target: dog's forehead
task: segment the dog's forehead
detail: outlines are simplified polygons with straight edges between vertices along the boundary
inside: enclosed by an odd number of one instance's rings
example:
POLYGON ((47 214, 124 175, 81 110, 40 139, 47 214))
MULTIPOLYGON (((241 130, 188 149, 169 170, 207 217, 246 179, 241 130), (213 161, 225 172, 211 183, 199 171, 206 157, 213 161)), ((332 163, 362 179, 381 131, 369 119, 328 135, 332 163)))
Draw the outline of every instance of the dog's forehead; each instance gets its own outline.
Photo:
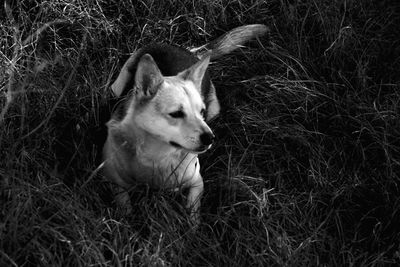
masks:
POLYGON ((179 105, 183 105, 202 106, 203 102, 202 98, 199 92, 191 81, 186 81, 179 79, 175 77, 165 77, 164 81, 165 85, 158 93, 160 101, 167 105, 174 106, 179 105))

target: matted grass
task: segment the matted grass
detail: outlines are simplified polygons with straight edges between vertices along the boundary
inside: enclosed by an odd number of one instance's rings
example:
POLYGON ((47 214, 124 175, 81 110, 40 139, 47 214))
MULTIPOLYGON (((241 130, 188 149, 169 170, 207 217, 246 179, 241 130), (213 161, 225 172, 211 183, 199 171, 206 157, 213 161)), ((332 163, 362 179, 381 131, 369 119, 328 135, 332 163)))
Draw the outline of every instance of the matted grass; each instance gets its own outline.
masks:
POLYGON ((400 74, 400 5, 394 1, 257 1, 187 1, 23 1, 11 4, 13 20, 5 9, 0 11, 1 103, 3 117, 0 122, 0 266, 381 266, 400 264, 400 156, 400 74), (270 34, 250 43, 244 48, 214 62, 209 68, 224 110, 211 125, 218 138, 214 147, 201 157, 205 189, 201 210, 201 224, 196 230, 192 228, 181 195, 137 186, 133 191, 133 213, 125 217, 112 202, 109 183, 98 174, 98 145, 109 96, 110 86, 130 52, 150 42, 165 42, 187 47, 202 45, 234 27, 253 23, 262 23, 270 27, 270 34), (38 37, 35 33, 46 24, 50 23, 38 37))

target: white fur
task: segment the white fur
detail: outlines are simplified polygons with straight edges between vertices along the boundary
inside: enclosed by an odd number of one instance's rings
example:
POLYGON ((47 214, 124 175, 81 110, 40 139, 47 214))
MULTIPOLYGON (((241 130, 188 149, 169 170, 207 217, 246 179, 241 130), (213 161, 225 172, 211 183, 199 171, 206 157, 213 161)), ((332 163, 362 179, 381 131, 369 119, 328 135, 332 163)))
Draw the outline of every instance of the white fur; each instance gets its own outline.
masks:
POLYGON ((139 63, 135 79, 136 92, 129 99, 126 114, 122 120, 118 121, 113 119, 108 122, 108 136, 103 150, 105 175, 121 187, 117 189, 117 200, 130 212, 130 206, 128 190, 135 182, 145 182, 155 187, 176 189, 181 188, 189 188, 187 200, 187 207, 191 209, 191 216, 194 221, 199 222, 198 211, 200 204, 200 197, 203 191, 203 182, 200 173, 200 166, 197 155, 207 150, 212 144, 203 144, 201 136, 205 134, 213 136, 212 131, 206 123, 202 113, 206 108, 200 93, 201 81, 205 72, 209 59, 201 61, 185 71, 173 77, 163 77, 150 55, 144 55, 139 63), (179 110, 184 116, 176 118, 170 115, 179 110))
MULTIPOLYGON (((246 41, 266 33, 268 29, 265 25, 256 24, 235 28, 214 41, 204 46, 204 51, 197 51, 195 56, 201 58, 194 65, 171 77, 164 77, 150 54, 143 52, 148 50, 140 50, 131 55, 124 65, 118 77, 111 87, 115 96, 119 97, 129 90, 134 90, 128 101, 128 108, 122 120, 112 119, 107 123, 108 131, 107 139, 103 149, 104 173, 107 178, 117 184, 116 193, 116 199, 129 212, 131 208, 128 190, 135 182, 145 182, 155 187, 176 189, 188 187, 187 207, 191 209, 191 218, 198 223, 199 217, 200 198, 203 191, 203 182, 200 172, 200 167, 197 155, 204 152, 210 148, 214 136, 206 122, 217 116, 220 111, 220 105, 216 93, 215 88, 211 82, 207 95, 201 95, 201 91, 204 75, 210 61, 239 47, 246 41), (184 116, 177 118, 174 114, 178 111, 182 111, 184 116), (134 88, 130 88, 134 80, 134 88)), ((171 52, 177 59, 188 60, 187 54, 171 46, 166 51, 164 46, 160 45, 156 47, 164 52, 171 52)), ((170 58, 166 66, 173 63, 170 58)))

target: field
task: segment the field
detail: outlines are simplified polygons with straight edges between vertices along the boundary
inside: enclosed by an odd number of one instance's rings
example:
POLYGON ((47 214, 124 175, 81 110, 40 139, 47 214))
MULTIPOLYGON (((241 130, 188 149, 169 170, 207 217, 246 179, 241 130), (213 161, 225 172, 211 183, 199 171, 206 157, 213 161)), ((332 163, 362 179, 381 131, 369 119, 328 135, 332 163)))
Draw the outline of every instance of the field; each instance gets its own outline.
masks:
POLYGON ((174 0, 66 1, 10 1, 1 9, 0 54, 0 266, 387 266, 400 264, 400 6, 397 1, 305 0, 227 0, 205 1, 174 0), (101 175, 98 159, 101 136, 110 97, 110 86, 130 53, 150 42, 172 43, 187 48, 203 45, 236 26, 261 22, 269 27, 270 32, 231 54, 217 60, 209 68, 222 105, 222 114, 210 124, 217 137, 216 144, 201 159, 205 188, 201 210, 201 224, 194 230, 184 207, 184 196, 167 191, 158 191, 139 185, 132 192, 134 213, 126 216, 113 203, 109 183, 101 175))

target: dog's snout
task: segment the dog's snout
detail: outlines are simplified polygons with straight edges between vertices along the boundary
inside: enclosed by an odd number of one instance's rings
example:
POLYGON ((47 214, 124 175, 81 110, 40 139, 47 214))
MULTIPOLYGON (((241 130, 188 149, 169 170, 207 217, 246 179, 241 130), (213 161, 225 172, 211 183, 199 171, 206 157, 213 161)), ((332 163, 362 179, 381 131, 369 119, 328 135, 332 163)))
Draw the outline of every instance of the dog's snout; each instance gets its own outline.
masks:
POLYGON ((207 133, 202 133, 200 136, 200 140, 203 145, 211 145, 213 142, 215 138, 214 134, 209 132, 205 132, 207 133))

